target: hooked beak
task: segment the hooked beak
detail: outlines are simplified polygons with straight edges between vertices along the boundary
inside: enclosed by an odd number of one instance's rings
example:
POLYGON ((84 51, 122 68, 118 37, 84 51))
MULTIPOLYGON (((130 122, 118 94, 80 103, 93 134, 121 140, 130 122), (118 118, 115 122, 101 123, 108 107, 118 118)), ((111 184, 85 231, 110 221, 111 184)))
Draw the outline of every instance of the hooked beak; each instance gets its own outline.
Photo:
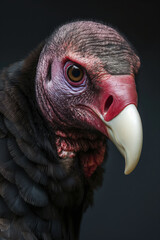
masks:
POLYGON ((105 123, 107 132, 108 132, 109 138, 116 146, 121 153, 125 159, 125 169, 124 173, 127 175, 131 173, 135 168, 139 160, 142 148, 143 135, 142 130, 142 125, 140 117, 136 107, 132 104, 131 104, 126 107, 114 118, 110 121, 102 121, 105 123))
POLYGON ((122 76, 112 76, 106 81, 102 81, 102 91, 100 95, 99 99, 97 103, 92 109, 103 122, 105 126, 105 131, 108 133, 104 133, 109 137, 109 139, 113 142, 124 157, 125 159, 125 170, 124 172, 126 175, 131 173, 135 168, 140 158, 142 148, 143 136, 142 125, 140 117, 136 107, 137 103, 137 95, 134 78, 132 76, 124 75, 122 76))

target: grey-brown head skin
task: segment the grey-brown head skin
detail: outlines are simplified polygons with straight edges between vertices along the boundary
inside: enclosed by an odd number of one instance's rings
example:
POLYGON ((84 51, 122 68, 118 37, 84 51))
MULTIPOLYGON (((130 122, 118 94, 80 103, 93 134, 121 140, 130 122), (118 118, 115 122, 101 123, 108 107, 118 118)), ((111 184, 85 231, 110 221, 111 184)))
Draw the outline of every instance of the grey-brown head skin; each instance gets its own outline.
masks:
MULTIPOLYGON (((138 56, 135 53, 128 42, 114 29, 110 27, 103 24, 90 21, 78 21, 80 22, 75 22, 64 25, 51 35, 48 42, 46 46, 46 50, 52 51, 56 47, 55 51, 60 57, 67 54, 71 52, 76 55, 87 59, 92 57, 95 58, 95 65, 96 63, 96 59, 100 61, 104 69, 109 73, 113 75, 124 74, 135 74, 138 70, 140 63, 138 56)), ((90 62, 87 63, 90 64, 90 62)))

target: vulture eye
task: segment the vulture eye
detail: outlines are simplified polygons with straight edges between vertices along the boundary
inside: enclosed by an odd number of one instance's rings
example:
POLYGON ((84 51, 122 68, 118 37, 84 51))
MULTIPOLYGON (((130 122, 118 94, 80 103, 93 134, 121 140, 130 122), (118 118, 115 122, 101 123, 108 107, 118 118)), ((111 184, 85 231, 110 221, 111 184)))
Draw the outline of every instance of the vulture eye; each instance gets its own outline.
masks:
POLYGON ((83 77, 83 73, 82 69, 75 65, 71 65, 73 66, 69 66, 67 70, 67 74, 70 80, 74 82, 78 82, 82 80, 83 77))
POLYGON ((84 81, 85 77, 84 79, 84 72, 83 68, 76 64, 72 62, 67 62, 65 66, 65 76, 68 82, 73 85, 75 86, 76 85, 81 85, 84 81))

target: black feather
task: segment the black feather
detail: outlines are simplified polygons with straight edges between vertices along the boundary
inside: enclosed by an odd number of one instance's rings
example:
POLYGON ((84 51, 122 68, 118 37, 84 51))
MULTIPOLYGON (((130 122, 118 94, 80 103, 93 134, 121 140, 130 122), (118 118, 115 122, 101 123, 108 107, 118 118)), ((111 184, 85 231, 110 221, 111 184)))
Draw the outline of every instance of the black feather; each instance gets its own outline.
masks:
POLYGON ((19 192, 21 196, 25 201, 26 202, 32 205, 34 205, 40 207, 46 206, 48 203, 48 198, 47 194, 43 188, 39 185, 33 182, 22 169, 21 171, 17 171, 15 178, 16 178, 16 184, 18 188, 19 192))
POLYGON ((16 164, 24 169, 27 174, 36 182, 45 185, 47 184, 47 177, 44 173, 39 170, 37 165, 35 165, 24 156, 23 152, 20 151, 17 144, 14 139, 9 138, 8 141, 8 150, 9 150, 12 157, 13 157, 13 161, 11 162, 15 161, 16 164))
POLYGON ((11 218, 12 214, 7 205, 4 199, 5 198, 0 197, 0 218, 8 218, 6 219, 11 218))
POLYGON ((7 205, 10 210, 14 213, 19 216, 23 215, 28 212, 28 208, 26 204, 23 200, 19 194, 18 190, 16 186, 6 181, 2 181, 4 182, 1 182, 0 194, 2 198, 3 198, 7 205))

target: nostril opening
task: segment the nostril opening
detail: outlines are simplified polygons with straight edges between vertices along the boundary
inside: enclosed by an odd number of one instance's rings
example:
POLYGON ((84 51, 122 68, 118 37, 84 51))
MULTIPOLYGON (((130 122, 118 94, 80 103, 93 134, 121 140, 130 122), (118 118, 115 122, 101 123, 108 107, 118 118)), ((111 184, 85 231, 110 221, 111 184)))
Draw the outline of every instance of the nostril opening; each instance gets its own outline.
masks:
POLYGON ((113 101, 113 96, 109 96, 105 104, 104 111, 104 113, 107 113, 109 109, 109 108, 111 105, 113 101))

